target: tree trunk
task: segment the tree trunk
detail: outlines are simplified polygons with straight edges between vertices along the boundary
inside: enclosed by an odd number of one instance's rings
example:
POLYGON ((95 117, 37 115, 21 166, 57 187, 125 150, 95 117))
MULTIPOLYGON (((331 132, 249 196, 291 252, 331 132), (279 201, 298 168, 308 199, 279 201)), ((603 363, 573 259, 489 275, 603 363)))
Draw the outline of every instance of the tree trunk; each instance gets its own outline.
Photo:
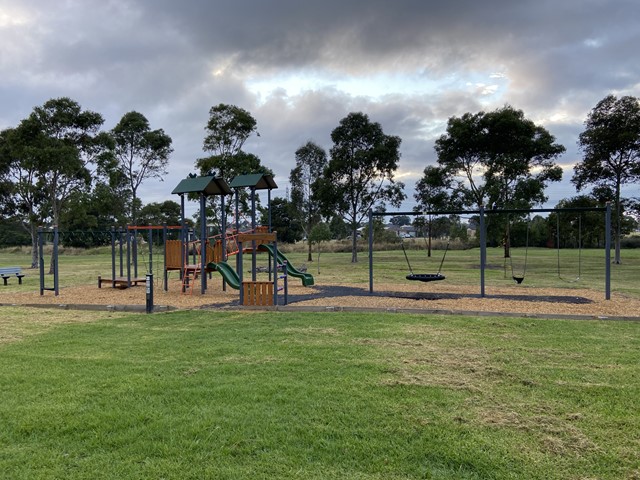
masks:
POLYGON ((30 225, 31 245, 31 268, 36 270, 39 266, 38 238, 37 228, 32 224, 30 225))
POLYGON ((55 270, 55 261, 53 253, 52 253, 50 261, 50 266, 48 274, 50 275, 54 274, 55 270))
POLYGON ((312 255, 312 244, 311 240, 308 235, 307 239, 308 247, 308 262, 313 262, 312 255))
POLYGON ((357 253, 357 229, 354 225, 354 227, 352 230, 352 258, 351 263, 356 263, 358 262, 357 253))
POLYGON ((504 258, 510 258, 510 227, 508 223, 507 222, 506 229, 504 239, 504 258))

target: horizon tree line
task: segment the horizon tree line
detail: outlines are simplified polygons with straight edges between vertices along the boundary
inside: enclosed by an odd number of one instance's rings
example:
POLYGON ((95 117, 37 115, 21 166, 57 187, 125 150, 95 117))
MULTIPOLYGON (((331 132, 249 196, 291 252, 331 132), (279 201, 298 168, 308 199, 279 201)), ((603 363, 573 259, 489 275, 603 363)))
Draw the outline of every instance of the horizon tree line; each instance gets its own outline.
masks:
MULTIPOLYGON (((176 202, 144 205, 138 194, 139 188, 147 179, 163 180, 173 150, 171 137, 161 129, 153 130, 143 113, 127 112, 112 130, 101 131, 105 119, 98 113, 82 109, 78 103, 66 97, 48 100, 15 127, 0 131, 1 220, 6 224, 21 225, 35 247, 37 225, 55 224, 78 230, 97 229, 147 218, 175 217, 176 202)), ((413 193, 420 210, 473 208, 481 205, 508 208, 529 209, 547 202, 546 187, 562 179, 562 169, 555 162, 566 151, 549 131, 525 117, 524 112, 507 105, 490 112, 469 113, 448 119, 446 132, 435 141, 436 165, 426 165, 413 193)), ((398 207, 405 198, 404 185, 395 178, 399 166, 401 138, 384 133, 381 125, 362 112, 351 112, 331 132, 332 147, 327 151, 310 139, 294 151, 294 166, 289 173, 290 198, 273 198, 272 206, 281 241, 308 240, 308 261, 312 261, 312 238, 326 238, 326 231, 349 230, 352 243, 352 262, 357 262, 357 235, 369 209, 385 211, 388 206, 398 207)), ((640 178, 640 103, 636 97, 608 95, 591 110, 577 142, 584 158, 575 165, 571 180, 577 192, 601 205, 608 201, 614 204, 615 263, 620 263, 620 239, 633 223, 629 217, 638 213, 638 198, 622 198, 621 187, 637 183, 640 178)), ((210 108, 202 149, 210 155, 195 160, 194 166, 200 175, 218 175, 228 180, 245 173, 272 173, 255 154, 242 151, 248 137, 258 135, 257 122, 249 112, 237 106, 220 103, 210 108)), ((207 219, 218 228, 221 215, 231 215, 231 206, 223 213, 213 197, 207 205, 207 219)), ((492 226, 501 233, 506 258, 509 254, 511 222, 492 226)), ((37 248, 33 248, 32 265, 37 266, 37 248)), ((240 201, 247 208, 246 193, 240 201)))

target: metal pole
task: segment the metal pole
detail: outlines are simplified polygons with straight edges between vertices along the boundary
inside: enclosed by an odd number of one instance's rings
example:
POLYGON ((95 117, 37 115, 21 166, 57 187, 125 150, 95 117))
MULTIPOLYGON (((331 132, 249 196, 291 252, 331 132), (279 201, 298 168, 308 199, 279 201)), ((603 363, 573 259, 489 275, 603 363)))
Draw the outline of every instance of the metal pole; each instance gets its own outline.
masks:
POLYGON ((123 262, 123 244, 122 227, 120 227, 118 231, 119 241, 119 248, 120 268, 120 277, 124 277, 123 262))
MULTIPOLYGON (((184 268, 187 263, 188 265, 188 235, 185 216, 185 198, 184 194, 180 194, 181 202, 181 239, 181 260, 180 279, 183 280, 183 276, 185 272, 184 268)), ((184 287, 183 290, 184 293, 184 287)))
MULTIPOLYGON (((221 196, 221 216, 222 214, 221 223, 221 245, 222 249, 221 256, 221 261, 226 262, 227 258, 227 245, 226 240, 227 222, 226 207, 225 196, 223 193, 221 196)), ((223 277, 222 284, 222 289, 226 292, 227 283, 223 277)))
POLYGON ((611 250, 611 206, 608 201, 606 206, 605 221, 605 288, 605 299, 610 301, 611 295, 611 262, 610 258, 611 250))
POLYGON ((481 288, 480 293, 483 298, 485 297, 485 277, 486 255, 486 228, 484 214, 484 207, 480 206, 479 210, 479 214, 480 244, 480 278, 481 288))
POLYGON ((267 201, 268 205, 268 232, 271 233, 272 229, 272 219, 271 200, 271 189, 268 189, 268 197, 267 201))
POLYGON ((238 247, 237 260, 237 271, 239 279, 239 288, 240 286, 239 297, 240 305, 243 305, 244 301, 243 282, 243 271, 242 267, 243 255, 243 242, 237 241, 238 247))
POLYGON ((131 230, 129 225, 127 228, 128 234, 132 239, 132 252, 134 271, 133 277, 137 279, 138 277, 138 259, 137 230, 135 229, 131 230))
POLYGON ((369 292, 373 294, 373 233, 373 213, 371 209, 368 214, 369 218, 369 292))
POLYGON ((284 291, 284 305, 288 305, 288 282, 287 265, 288 261, 284 260, 283 265, 283 271, 284 291))
POLYGON ((153 274, 153 229, 149 229, 148 232, 148 238, 149 258, 149 273, 153 274))
POLYGON ((226 244, 227 218, 225 209, 226 207, 225 196, 224 193, 221 197, 221 211, 222 215, 221 222, 221 236, 222 252, 221 261, 227 261, 226 244))
POLYGON ((39 265, 40 287, 40 296, 44 295, 45 283, 44 278, 44 264, 43 253, 44 233, 42 227, 38 227, 38 253, 39 265))
POLYGON ((146 313, 152 313, 154 308, 153 287, 153 274, 149 273, 146 276, 146 313))
POLYGON ((58 264, 58 251, 59 237, 58 226, 54 224, 54 229, 53 252, 53 264, 54 286, 54 290, 55 296, 59 296, 59 287, 58 264))
POLYGON ((274 254, 273 257, 273 286, 274 290, 273 297, 274 306, 278 306, 278 260, 277 262, 278 255, 277 244, 277 240, 274 240, 273 245, 274 254))
POLYGON ((115 226, 112 226, 111 230, 111 234, 112 266, 112 288, 115 288, 116 284, 115 282, 116 276, 116 254, 115 247, 116 233, 115 226))
POLYGON ((201 294, 204 294, 207 288, 207 277, 205 273, 206 266, 207 248, 207 233, 206 210, 206 198, 203 192, 200 198, 200 209, 201 213, 200 217, 201 225, 201 261, 200 265, 201 271, 201 294))
MULTIPOLYGON (((239 189, 236 189, 235 194, 235 222, 236 227, 235 229, 236 239, 236 243, 239 247, 240 245, 237 240, 239 232, 239 189)), ((239 254, 236 257, 236 271, 241 271, 240 264, 241 258, 239 254)), ((241 247, 239 250, 241 251, 241 247)))
POLYGON ((127 285, 130 289, 131 285, 131 237, 130 232, 128 227, 127 225, 126 234, 127 257, 127 285))
MULTIPOLYGON (((255 187, 251 187, 251 221, 252 233, 255 233, 256 227, 256 201, 255 194, 256 192, 255 187)), ((256 281, 257 278, 256 275, 257 251, 256 253, 257 246, 255 241, 252 241, 252 281, 256 281)))
POLYGON ((163 246, 164 266, 164 273, 163 271, 164 279, 164 290, 168 292, 168 282, 167 259, 167 236, 168 231, 166 222, 163 225, 163 240, 164 248, 163 246))

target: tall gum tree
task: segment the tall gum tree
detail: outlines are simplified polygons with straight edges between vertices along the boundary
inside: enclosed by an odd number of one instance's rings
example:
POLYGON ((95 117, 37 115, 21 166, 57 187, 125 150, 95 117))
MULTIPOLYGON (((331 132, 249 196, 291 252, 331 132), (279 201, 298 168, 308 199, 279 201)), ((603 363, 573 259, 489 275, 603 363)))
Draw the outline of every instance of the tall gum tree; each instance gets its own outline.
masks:
POLYGON ((327 155, 324 149, 310 140, 295 151, 296 166, 290 172, 292 218, 301 226, 308 243, 308 261, 312 262, 312 247, 311 230, 321 219, 318 198, 318 181, 322 176, 323 172, 327 165, 327 155))
POLYGON ((0 132, 0 162, 3 166, 4 178, 4 190, 5 214, 9 217, 14 219, 29 233, 31 241, 31 268, 38 268, 37 229, 42 217, 41 209, 44 205, 44 196, 38 184, 38 161, 31 143, 31 134, 24 126, 20 128, 11 128, 0 132))
MULTIPOLYGON (((523 112, 508 105, 489 113, 466 114, 459 118, 453 117, 449 119, 446 133, 437 140, 435 146, 439 164, 448 174, 460 180, 456 185, 461 198, 468 207, 476 207, 480 205, 513 208, 529 209, 546 201, 545 188, 551 182, 559 182, 562 178, 562 169, 554 162, 565 150, 545 128, 526 118, 523 112)), ((502 224, 505 257, 509 257, 509 221, 502 224)))
MULTIPOLYGON (((59 226, 61 212, 69 198, 79 192, 88 191, 95 173, 97 160, 105 151, 109 142, 106 134, 98 132, 103 122, 103 117, 98 113, 82 109, 78 103, 66 96, 49 100, 42 105, 34 108, 32 113, 15 128, 14 157, 12 161, 20 171, 21 179, 29 178, 42 197, 37 203, 39 218, 34 218, 35 210, 28 212, 29 221, 37 221, 59 226)), ((37 254, 32 254, 32 258, 37 259, 37 254)))
POLYGON ((325 213, 336 213, 344 217, 351 229, 352 247, 352 263, 357 263, 357 230, 360 224, 366 217, 370 209, 382 210, 387 202, 394 206, 399 206, 402 200, 406 197, 403 191, 404 185, 395 180, 395 173, 398 167, 401 140, 398 136, 385 135, 379 122, 371 122, 366 114, 358 112, 347 115, 331 133, 333 145, 330 151, 330 158, 319 186, 319 196, 325 213))
MULTIPOLYGON (((262 165, 259 157, 251 153, 244 152, 242 149, 246 141, 254 134, 258 135, 256 120, 248 111, 238 106, 221 103, 210 108, 208 121, 205 127, 206 134, 203 143, 203 150, 211 155, 196 160, 196 166, 199 170, 201 175, 215 174, 222 177, 229 183, 235 176, 250 173, 261 173, 272 174, 271 170, 262 165)), ((231 201, 227 203, 226 212, 221 212, 217 197, 210 197, 209 206, 213 223, 218 223, 223 214, 229 215, 232 210, 231 201)), ((242 209, 247 210, 247 192, 240 192, 240 201, 242 209)))
POLYGON ((612 191, 615 211, 615 264, 621 263, 620 243, 622 234, 622 204, 621 191, 623 185, 638 182, 640 178, 640 102, 637 97, 625 96, 618 98, 613 95, 608 95, 593 108, 586 119, 584 131, 580 134, 578 143, 584 155, 582 161, 575 165, 572 180, 579 192, 589 185, 601 191, 608 190, 612 191))
POLYGON ((138 197, 138 190, 143 181, 150 178, 156 178, 162 180, 163 176, 167 174, 166 168, 173 150, 171 146, 172 140, 162 129, 152 130, 146 117, 138 112, 132 111, 125 114, 111 132, 114 142, 114 153, 118 166, 117 166, 126 182, 131 194, 131 199, 129 215, 129 221, 134 224, 137 222, 137 214, 140 204, 138 197))

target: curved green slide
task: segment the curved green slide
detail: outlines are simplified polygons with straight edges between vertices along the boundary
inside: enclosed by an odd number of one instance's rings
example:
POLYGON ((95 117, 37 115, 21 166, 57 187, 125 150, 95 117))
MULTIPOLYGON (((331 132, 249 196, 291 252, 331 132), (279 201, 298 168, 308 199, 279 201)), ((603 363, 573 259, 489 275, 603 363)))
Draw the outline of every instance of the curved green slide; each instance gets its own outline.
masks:
POLYGON ((240 286, 240 282, 239 277, 235 269, 231 265, 226 262, 212 262, 207 265, 207 270, 218 271, 230 287, 239 290, 240 286))
MULTIPOLYGON (((287 275, 294 277, 301 278, 303 286, 309 286, 314 285, 314 279, 312 275, 301 271, 297 270, 284 254, 278 250, 277 255, 277 262, 282 265, 286 260, 287 270, 287 275)), ((273 258, 274 250, 273 245, 269 244, 263 244, 258 246, 258 250, 262 250, 267 251, 273 258)))

